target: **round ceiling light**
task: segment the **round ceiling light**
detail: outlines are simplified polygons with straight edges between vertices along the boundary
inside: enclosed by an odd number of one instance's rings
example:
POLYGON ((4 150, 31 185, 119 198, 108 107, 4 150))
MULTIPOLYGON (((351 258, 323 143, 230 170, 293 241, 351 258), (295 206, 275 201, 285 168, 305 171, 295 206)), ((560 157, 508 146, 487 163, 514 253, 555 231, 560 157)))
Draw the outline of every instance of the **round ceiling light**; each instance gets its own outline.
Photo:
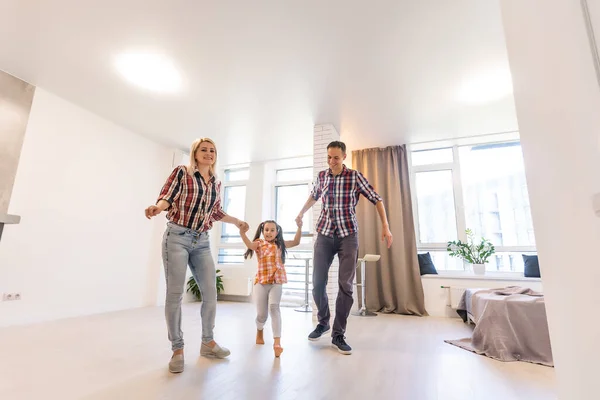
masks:
POLYGON ((117 57, 115 63, 117 69, 124 79, 132 84, 150 91, 164 93, 176 93, 181 91, 183 87, 183 80, 181 74, 170 59, 164 55, 156 53, 126 53, 117 57))

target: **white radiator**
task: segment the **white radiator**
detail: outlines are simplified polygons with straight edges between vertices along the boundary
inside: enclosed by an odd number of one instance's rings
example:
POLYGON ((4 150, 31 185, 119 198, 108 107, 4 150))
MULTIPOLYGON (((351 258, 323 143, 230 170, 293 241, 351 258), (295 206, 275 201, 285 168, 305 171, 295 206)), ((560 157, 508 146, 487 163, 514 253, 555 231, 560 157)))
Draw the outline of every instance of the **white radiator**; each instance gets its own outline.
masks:
POLYGON ((224 291, 221 293, 226 295, 247 296, 252 295, 252 278, 230 278, 224 277, 223 280, 224 291))
POLYGON ((463 294, 467 288, 463 287, 449 286, 451 287, 446 287, 448 294, 447 306, 448 306, 455 310, 457 309, 458 305, 463 294))

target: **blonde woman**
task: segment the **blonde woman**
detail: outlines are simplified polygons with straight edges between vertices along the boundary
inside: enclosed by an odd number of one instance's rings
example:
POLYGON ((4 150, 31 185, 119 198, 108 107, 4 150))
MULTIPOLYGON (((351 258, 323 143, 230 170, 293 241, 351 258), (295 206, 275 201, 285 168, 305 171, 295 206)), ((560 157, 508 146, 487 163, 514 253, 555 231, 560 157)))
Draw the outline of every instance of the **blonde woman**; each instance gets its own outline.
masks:
POLYGON ((217 158, 217 150, 214 142, 206 137, 197 140, 191 145, 189 166, 180 165, 173 170, 163 187, 155 205, 150 206, 144 211, 148 220, 166 210, 168 222, 163 240, 162 253, 166 283, 166 297, 165 312, 168 331, 168 337, 171 342, 173 355, 169 363, 169 372, 180 373, 184 368, 184 342, 181 327, 181 306, 184 290, 186 271, 188 264, 202 294, 201 318, 202 322, 202 342, 200 354, 207 357, 225 358, 230 354, 229 350, 217 344, 213 337, 217 301, 215 264, 211 253, 208 232, 216 221, 234 224, 240 229, 248 229, 248 224, 224 213, 220 200, 221 182, 217 180, 214 169, 217 158))

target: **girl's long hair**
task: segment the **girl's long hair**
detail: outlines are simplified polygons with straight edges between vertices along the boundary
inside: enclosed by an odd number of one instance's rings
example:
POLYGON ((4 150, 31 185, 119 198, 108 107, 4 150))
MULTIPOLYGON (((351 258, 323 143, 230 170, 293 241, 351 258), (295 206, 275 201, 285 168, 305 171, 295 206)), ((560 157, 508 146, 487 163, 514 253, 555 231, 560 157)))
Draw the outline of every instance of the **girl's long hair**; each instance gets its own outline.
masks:
MULTIPOLYGON (((273 220, 266 220, 260 224, 256 231, 255 235, 252 241, 255 241, 260 238, 261 234, 263 233, 265 224, 270 223, 274 224, 276 226, 277 234, 275 241, 275 243, 280 250, 281 254, 282 263, 285 263, 285 259, 287 252, 285 245, 285 243, 281 226, 273 220)), ((249 249, 245 252, 244 257, 245 259, 252 258, 254 251, 249 249)))

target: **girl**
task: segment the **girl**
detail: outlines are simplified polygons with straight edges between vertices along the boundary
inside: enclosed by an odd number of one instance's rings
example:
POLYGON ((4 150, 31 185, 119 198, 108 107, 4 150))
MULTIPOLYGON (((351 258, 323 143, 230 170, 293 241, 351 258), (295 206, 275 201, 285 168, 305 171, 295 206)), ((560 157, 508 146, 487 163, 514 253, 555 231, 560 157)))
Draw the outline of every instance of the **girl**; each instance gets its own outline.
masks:
POLYGON ((298 228, 293 241, 284 241, 282 229, 275 221, 269 220, 259 225, 252 243, 246 235, 248 228, 243 225, 240 229, 240 234, 248 249, 245 254, 245 258, 252 257, 254 251, 257 255, 258 269, 254 282, 257 302, 257 316, 256 321, 257 327, 256 344, 264 344, 263 329, 270 310, 274 342, 274 348, 275 357, 279 357, 283 351, 280 341, 281 331, 280 301, 282 296, 282 284, 287 283, 287 278, 284 265, 287 248, 295 247, 300 243, 302 220, 297 221, 298 228), (264 239, 260 239, 261 233, 264 239))

